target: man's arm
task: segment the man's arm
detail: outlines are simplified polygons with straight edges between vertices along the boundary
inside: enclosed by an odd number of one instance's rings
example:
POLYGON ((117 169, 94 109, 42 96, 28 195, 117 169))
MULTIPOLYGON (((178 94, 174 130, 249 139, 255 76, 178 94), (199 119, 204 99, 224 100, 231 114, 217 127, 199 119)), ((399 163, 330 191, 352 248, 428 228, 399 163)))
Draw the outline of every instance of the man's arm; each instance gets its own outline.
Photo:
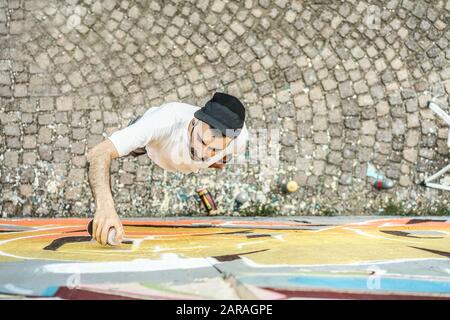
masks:
POLYGON ((113 226, 116 230, 116 242, 121 243, 123 236, 123 228, 115 208, 114 202, 111 191, 110 182, 110 168, 112 160, 120 156, 119 155, 113 143, 108 139, 100 143, 90 150, 87 155, 87 160, 89 164, 89 180, 91 189, 95 199, 96 209, 93 225, 93 238, 103 245, 107 245, 107 237, 109 229, 113 226))

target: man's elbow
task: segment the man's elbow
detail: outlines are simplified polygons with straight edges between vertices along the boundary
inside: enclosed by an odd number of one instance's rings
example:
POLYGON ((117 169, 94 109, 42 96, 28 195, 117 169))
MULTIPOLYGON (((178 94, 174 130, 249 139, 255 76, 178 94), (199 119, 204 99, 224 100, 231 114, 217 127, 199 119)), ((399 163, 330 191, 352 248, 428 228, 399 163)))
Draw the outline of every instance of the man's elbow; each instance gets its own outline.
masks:
POLYGON ((87 160, 89 163, 96 159, 100 157, 105 157, 105 156, 111 159, 117 158, 118 157, 118 153, 111 141, 107 139, 96 145, 88 150, 87 155, 87 160))
POLYGON ((90 164, 94 159, 98 159, 99 156, 103 154, 105 154, 103 144, 103 142, 101 142, 88 150, 87 155, 87 160, 90 164))

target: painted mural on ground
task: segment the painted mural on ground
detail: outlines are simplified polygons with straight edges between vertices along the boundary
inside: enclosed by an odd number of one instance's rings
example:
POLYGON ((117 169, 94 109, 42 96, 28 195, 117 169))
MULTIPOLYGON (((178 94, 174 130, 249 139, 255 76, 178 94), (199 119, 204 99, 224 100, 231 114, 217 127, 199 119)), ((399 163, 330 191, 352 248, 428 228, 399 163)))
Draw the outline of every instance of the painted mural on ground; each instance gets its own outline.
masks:
POLYGON ((0 220, 0 294, 33 297, 55 297, 67 299, 88 298, 181 299, 280 299, 317 297, 322 298, 382 298, 423 297, 450 298, 450 220, 443 218, 383 218, 379 219, 343 217, 339 219, 312 217, 264 219, 172 219, 124 220, 127 241, 119 247, 102 247, 90 238, 86 230, 88 219, 62 219, 0 220))

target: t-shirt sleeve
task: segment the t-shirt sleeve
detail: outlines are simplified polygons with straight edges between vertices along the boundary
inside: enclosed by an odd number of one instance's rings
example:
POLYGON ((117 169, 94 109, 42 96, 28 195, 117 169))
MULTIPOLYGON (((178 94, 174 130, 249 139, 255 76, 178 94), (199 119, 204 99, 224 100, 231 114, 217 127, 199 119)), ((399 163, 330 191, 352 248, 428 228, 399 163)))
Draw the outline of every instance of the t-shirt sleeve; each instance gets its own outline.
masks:
POLYGON ((151 141, 161 139, 170 128, 171 123, 170 118, 164 110, 156 110, 156 111, 142 117, 137 121, 131 125, 113 133, 108 138, 114 145, 118 152, 119 156, 123 156, 127 155, 135 149, 144 147, 151 141))

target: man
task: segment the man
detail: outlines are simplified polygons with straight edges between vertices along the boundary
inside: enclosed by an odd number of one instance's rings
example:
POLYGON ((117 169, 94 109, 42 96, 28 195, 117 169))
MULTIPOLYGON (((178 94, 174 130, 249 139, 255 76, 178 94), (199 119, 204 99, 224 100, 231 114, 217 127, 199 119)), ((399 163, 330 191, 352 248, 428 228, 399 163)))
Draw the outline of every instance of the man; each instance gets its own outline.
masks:
POLYGON ((194 173, 206 168, 222 168, 234 156, 243 155, 249 135, 245 125, 245 109, 242 103, 235 97, 228 94, 217 92, 209 102, 202 108, 179 102, 172 102, 148 109, 143 116, 130 123, 128 127, 113 133, 109 138, 97 145, 88 152, 87 158, 89 165, 89 181, 96 203, 96 209, 93 225, 93 238, 103 245, 107 244, 108 231, 112 227, 116 229, 116 242, 120 244, 124 235, 123 227, 116 211, 110 187, 110 169, 111 161, 116 158, 129 155, 136 156, 147 154, 154 163, 163 169, 171 172, 194 173))

